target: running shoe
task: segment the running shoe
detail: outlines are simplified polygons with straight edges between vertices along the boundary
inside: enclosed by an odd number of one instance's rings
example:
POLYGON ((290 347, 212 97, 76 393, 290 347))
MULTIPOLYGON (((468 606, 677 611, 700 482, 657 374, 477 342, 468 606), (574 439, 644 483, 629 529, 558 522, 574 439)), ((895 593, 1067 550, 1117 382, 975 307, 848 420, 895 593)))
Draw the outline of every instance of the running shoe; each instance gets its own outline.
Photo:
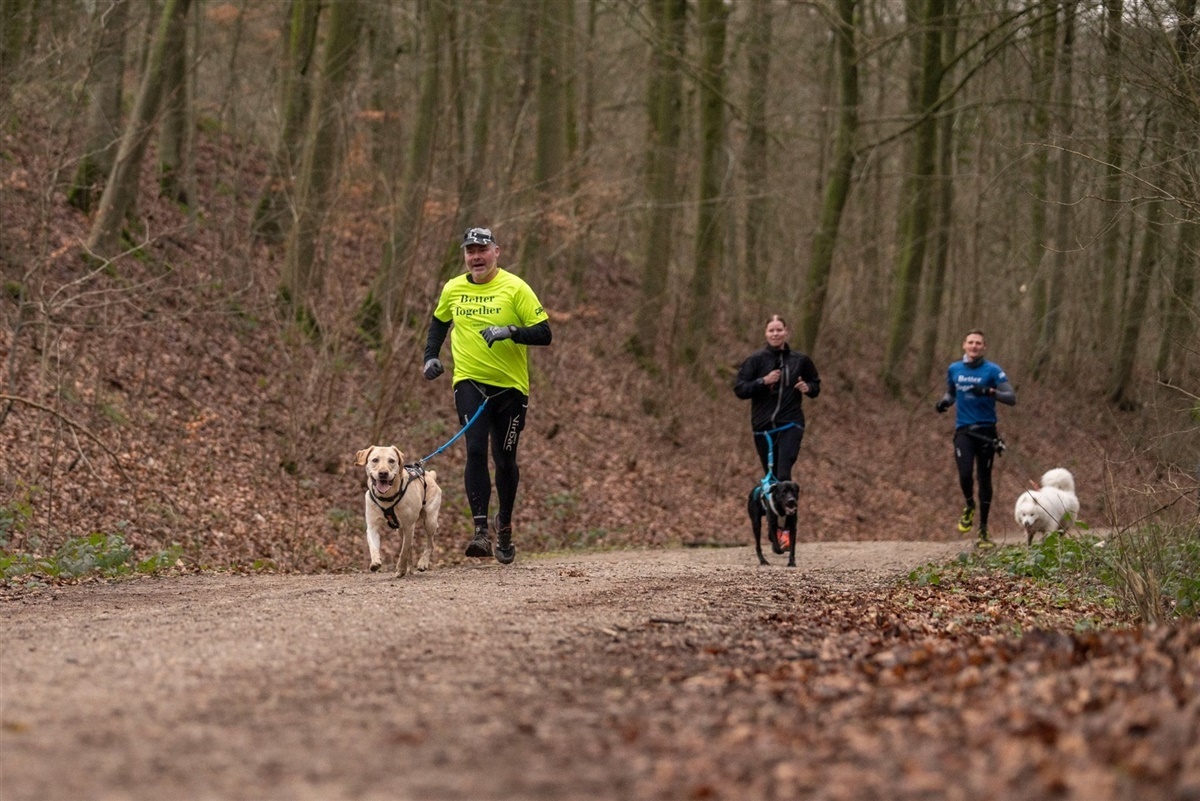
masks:
POLYGON ((967 533, 972 529, 975 510, 973 506, 966 506, 962 512, 957 525, 958 532, 967 533))
POLYGON ((990 538, 986 529, 981 529, 976 544, 976 549, 990 549, 995 547, 995 543, 990 538))
POLYGON ((474 537, 468 545, 465 552, 465 556, 484 558, 492 556, 492 549, 487 524, 476 526, 474 537))
POLYGON ((778 533, 778 542, 781 552, 790 548, 792 540, 792 531, 785 529, 781 529, 778 533))
POLYGON ((515 546, 512 542, 512 524, 501 525, 498 514, 493 517, 493 523, 497 531, 496 545, 494 551, 496 560, 503 564, 509 564, 514 561, 516 551, 515 546))

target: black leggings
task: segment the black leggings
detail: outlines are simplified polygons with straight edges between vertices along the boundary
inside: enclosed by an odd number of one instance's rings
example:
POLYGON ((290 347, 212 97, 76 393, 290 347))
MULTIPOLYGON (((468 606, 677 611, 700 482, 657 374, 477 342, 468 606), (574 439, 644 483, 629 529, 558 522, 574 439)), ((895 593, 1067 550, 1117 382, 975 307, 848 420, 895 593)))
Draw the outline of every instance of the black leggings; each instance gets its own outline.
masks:
POLYGON ((495 482, 499 505, 498 513, 502 525, 510 524, 519 482, 517 451, 520 433, 525 426, 528 396, 512 388, 502 388, 467 380, 454 385, 455 406, 462 424, 466 426, 487 397, 487 406, 464 434, 467 458, 464 473, 464 485, 475 526, 487 525, 492 486, 487 463, 489 442, 495 467, 495 482))
POLYGON ((770 434, 771 442, 773 447, 774 467, 768 464, 769 452, 767 435, 763 432, 754 432, 755 444, 764 472, 772 472, 775 479, 779 481, 792 481, 792 469, 800 450, 804 429, 797 424, 782 431, 770 434))
POLYGON ((993 492, 992 481, 992 468, 995 454, 994 441, 998 436, 995 426, 983 426, 957 429, 954 436, 955 458, 961 489, 968 506, 974 506, 973 470, 978 473, 979 495, 979 529, 986 530, 993 492))

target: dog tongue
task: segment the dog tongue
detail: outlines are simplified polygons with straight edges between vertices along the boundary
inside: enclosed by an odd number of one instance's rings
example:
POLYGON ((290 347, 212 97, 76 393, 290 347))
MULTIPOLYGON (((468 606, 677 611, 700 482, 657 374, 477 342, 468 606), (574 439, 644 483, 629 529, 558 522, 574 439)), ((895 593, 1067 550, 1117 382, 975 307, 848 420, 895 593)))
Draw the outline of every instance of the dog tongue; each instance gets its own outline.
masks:
POLYGON ((385 492, 391 488, 392 482, 389 480, 376 479, 376 489, 381 492, 385 492))

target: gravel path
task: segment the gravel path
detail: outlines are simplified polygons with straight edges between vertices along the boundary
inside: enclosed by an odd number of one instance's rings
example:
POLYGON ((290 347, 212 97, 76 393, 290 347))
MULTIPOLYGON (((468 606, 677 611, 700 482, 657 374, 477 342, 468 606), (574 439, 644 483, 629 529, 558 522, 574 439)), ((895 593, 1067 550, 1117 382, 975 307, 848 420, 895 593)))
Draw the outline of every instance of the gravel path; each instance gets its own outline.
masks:
MULTIPOLYGON (((668 550, 525 558, 506 568, 491 562, 442 568, 399 581, 387 575, 251 576, 207 575, 47 589, 0 604, 4 621, 0 676, 0 800, 11 801, 170 799, 538 799, 671 797, 690 761, 709 759, 707 739, 680 737, 691 715, 716 715, 721 701, 697 697, 683 704, 679 688, 704 677, 706 653, 755 626, 799 586, 868 586, 961 550, 958 543, 866 542, 803 544, 798 549, 799 569, 759 568, 751 548, 668 550)), ((765 755, 746 754, 746 770, 766 769, 765 755)))

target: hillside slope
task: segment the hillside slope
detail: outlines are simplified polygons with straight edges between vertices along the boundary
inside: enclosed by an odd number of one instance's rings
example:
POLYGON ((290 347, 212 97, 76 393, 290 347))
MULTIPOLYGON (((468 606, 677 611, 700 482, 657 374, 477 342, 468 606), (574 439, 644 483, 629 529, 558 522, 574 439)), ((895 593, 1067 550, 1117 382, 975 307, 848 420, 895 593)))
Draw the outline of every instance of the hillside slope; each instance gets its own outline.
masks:
MULTIPOLYGON (((6 223, 0 230, 2 392, 14 399, 0 423, 0 506, 29 512, 9 543, 14 548, 45 552, 72 535, 121 532, 142 554, 182 545, 187 565, 312 571, 358 569, 367 563, 361 530, 362 476, 352 465, 354 452, 375 438, 398 445, 414 460, 433 451, 457 431, 447 379, 426 383, 418 372, 425 326, 438 280, 432 269, 411 286, 411 327, 382 354, 354 332, 353 316, 373 276, 384 234, 353 202, 329 232, 326 251, 331 267, 320 340, 300 340, 288 329, 273 300, 283 248, 252 244, 243 234, 259 176, 246 175, 232 192, 219 189, 233 143, 202 139, 198 170, 208 205, 195 217, 155 197, 150 174, 142 189, 141 252, 97 268, 81 258, 88 220, 67 205, 54 184, 53 133, 32 120, 2 141, 8 159, 0 188, 6 223)), ((672 369, 649 375, 625 351, 638 294, 633 267, 586 251, 587 297, 560 279, 540 282, 539 291, 551 315, 555 344, 533 354, 534 390, 521 452, 522 480, 516 520, 518 542, 528 550, 747 542, 744 498, 760 475, 748 428, 748 407, 730 391, 737 363, 759 344, 761 324, 736 332, 717 319, 703 387, 672 369)), ((802 487, 800 540, 949 539, 961 504, 952 465, 950 419, 932 412, 941 380, 931 379, 924 394, 893 398, 876 382, 877 358, 868 348, 875 334, 830 326, 815 359, 824 379, 821 397, 806 404, 810 423, 796 472, 802 487)), ((1027 480, 1058 464, 1076 472, 1085 520, 1103 520, 1116 497, 1110 488, 1141 485, 1148 465, 1128 438, 1137 417, 1112 418, 1099 398, 1023 382, 1018 365, 1007 364, 1019 393, 1018 407, 1003 410, 1001 430, 1011 449, 997 464, 994 528, 1012 527, 1011 504, 1027 480)), ((439 558, 457 560, 468 530, 460 442, 432 461, 448 493, 439 558)), ((432 235, 417 262, 435 265, 446 240, 432 235)), ((1005 365, 1004 332, 990 332, 993 358, 1005 365)))

